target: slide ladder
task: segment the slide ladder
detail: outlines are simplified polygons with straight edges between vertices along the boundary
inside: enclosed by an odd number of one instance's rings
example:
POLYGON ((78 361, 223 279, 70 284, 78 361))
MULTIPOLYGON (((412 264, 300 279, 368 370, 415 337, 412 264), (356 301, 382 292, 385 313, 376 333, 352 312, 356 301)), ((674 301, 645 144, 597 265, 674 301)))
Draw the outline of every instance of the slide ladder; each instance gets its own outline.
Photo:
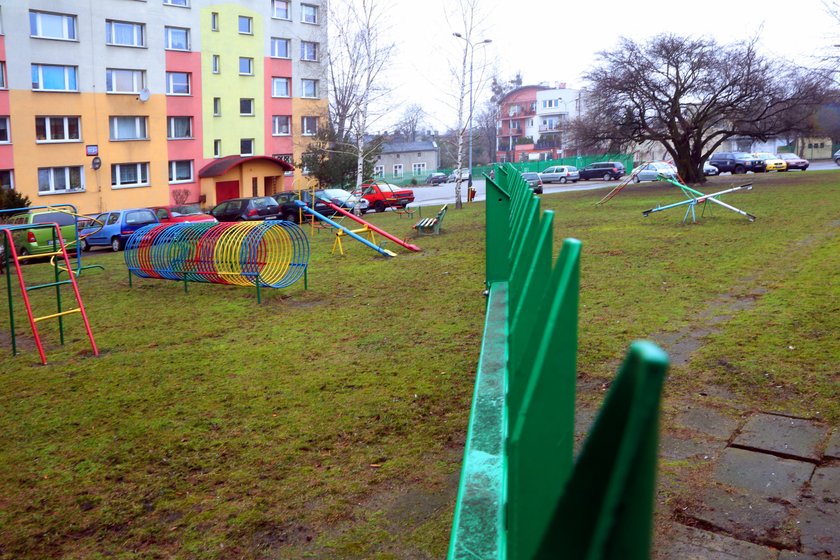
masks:
POLYGON ((64 345, 64 316, 80 313, 94 354, 99 355, 76 281, 76 275, 71 272, 67 281, 58 279, 62 269, 57 263, 53 263, 55 281, 27 286, 23 277, 22 262, 34 258, 60 257, 64 263, 64 270, 72 271, 68 254, 58 223, 45 223, 43 224, 3 225, 0 229, 5 245, 4 257, 7 270, 7 290, 10 318, 10 327, 13 355, 17 355, 15 332, 10 263, 14 266, 28 318, 42 364, 46 365, 47 361, 37 324, 42 321, 57 318, 59 322, 60 342, 64 345), (59 245, 60 250, 34 255, 18 255, 12 233, 16 230, 28 230, 52 228, 54 246, 59 245), (29 296, 30 291, 55 287, 57 312, 39 317, 34 316, 29 296), (71 285, 75 298, 77 307, 66 309, 62 308, 60 287, 64 285, 71 285))

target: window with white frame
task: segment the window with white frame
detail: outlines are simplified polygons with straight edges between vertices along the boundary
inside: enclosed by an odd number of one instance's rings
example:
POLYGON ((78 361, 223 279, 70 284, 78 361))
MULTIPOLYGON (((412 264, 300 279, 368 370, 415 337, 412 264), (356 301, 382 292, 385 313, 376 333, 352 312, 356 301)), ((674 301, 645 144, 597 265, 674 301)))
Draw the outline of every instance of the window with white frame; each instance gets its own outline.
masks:
POLYGON ((213 56, 212 54, 212 73, 217 74, 221 73, 220 72, 220 55, 218 55, 214 54, 213 56))
POLYGON ((5 63, 4 61, 0 61, 0 89, 6 89, 6 70, 5 63))
POLYGON ((214 157, 217 158, 221 157, 222 147, 222 143, 221 139, 214 139, 213 148, 214 153, 214 157))
POLYGON ((192 139, 192 125, 193 119, 189 116, 171 116, 167 118, 167 138, 171 140, 180 139, 192 139))
POLYGON ((45 12, 30 10, 29 14, 30 22, 30 34, 32 37, 64 40, 78 40, 77 27, 77 19, 75 15, 45 12))
POLYGON ((219 97, 214 97, 213 100, 213 115, 216 116, 221 116, 221 98, 219 97))
POLYGON ((313 136, 317 133, 318 125, 318 117, 314 116, 303 116, 301 119, 301 134, 305 136, 313 136))
POLYGON ((378 178, 380 179, 384 178, 384 166, 382 165, 375 165, 374 168, 373 174, 374 178, 378 178))
POLYGON ((145 87, 145 71, 133 69, 120 69, 108 68, 106 71, 106 93, 136 94, 145 87))
POLYGON ((254 59, 249 57, 239 57, 239 75, 254 75, 254 59))
POLYGON ((290 39, 285 38, 271 37, 271 56, 274 58, 282 58, 286 59, 290 58, 290 39))
POLYGON ((301 45, 300 56, 301 60, 308 61, 318 61, 318 43, 314 42, 306 41, 301 41, 301 45))
POLYGON ((240 139, 240 156, 249 156, 254 154, 254 139, 250 138, 240 139))
POLYGON ((302 87, 301 93, 301 97, 312 98, 318 98, 318 80, 310 79, 302 79, 301 83, 302 87))
POLYGON ((0 170, 0 189, 10 190, 14 190, 14 177, 13 170, 9 169, 0 170))
POLYGON ((149 162, 143 162, 141 163, 129 163, 113 164, 111 167, 111 172, 112 188, 128 188, 149 186, 149 162))
POLYGON ((314 24, 318 24, 318 6, 307 4, 301 4, 301 21, 305 23, 314 24))
POLYGON ((291 18, 290 5, 289 7, 290 2, 285 0, 273 0, 273 12, 272 17, 279 19, 283 19, 288 20, 291 18))
POLYGON ((240 34, 253 34, 253 18, 245 16, 238 16, 238 29, 240 34))
POLYGON ((254 105, 254 98, 240 98, 240 116, 254 116, 255 112, 254 105))
POLYGON ((78 92, 78 87, 77 82, 78 68, 74 66, 48 65, 41 64, 31 64, 32 82, 32 89, 35 91, 55 91, 78 92))
POLYGON ((425 162, 421 162, 417 163, 412 163, 412 172, 413 176, 418 176, 425 175, 427 167, 425 162))
POLYGON ((106 44, 111 45, 118 46, 141 47, 145 46, 145 26, 141 23, 111 20, 106 20, 106 44))
POLYGON ((143 116, 111 116, 109 119, 109 126, 110 140, 115 141, 140 140, 148 140, 147 123, 147 117, 143 116))
POLYGON ((174 183, 193 182, 193 160, 174 160, 169 162, 169 183, 174 183))
POLYGON ((191 85, 190 74, 185 72, 166 72, 166 95, 190 95, 191 91, 191 85))
POLYGON ((211 12, 211 30, 215 32, 219 31, 219 13, 217 12, 211 12))
POLYGON ((84 180, 84 170, 82 166, 69 166, 67 167, 52 167, 38 168, 38 190, 39 194, 50 194, 83 191, 85 187, 84 180))
POLYGON ((403 177, 403 164, 394 164, 393 167, 393 175, 395 178, 399 178, 403 177))
POLYGON ((272 134, 275 136, 285 136, 291 134, 291 117, 287 115, 276 115, 272 117, 272 134))
POLYGON ((166 5, 181 7, 189 7, 189 0, 163 0, 163 4, 166 5))
POLYGON ((41 116, 35 118, 36 130, 36 143, 62 142, 81 142, 80 125, 81 118, 77 116, 41 116))
POLYGON ((272 79, 272 97, 277 98, 290 97, 291 93, 290 88, 290 78, 274 77, 272 79))
MULTIPOLYGON (((272 154, 274 158, 285 162, 289 164, 290 166, 294 166, 293 158, 293 154, 272 154)), ((292 171, 285 171, 283 175, 290 176, 295 173, 292 171)))
POLYGON ((11 143, 10 130, 10 120, 8 116, 0 116, 0 143, 11 143))
POLYGON ((188 51, 190 50, 190 30, 186 28, 174 27, 165 26, 165 49, 173 50, 188 51))

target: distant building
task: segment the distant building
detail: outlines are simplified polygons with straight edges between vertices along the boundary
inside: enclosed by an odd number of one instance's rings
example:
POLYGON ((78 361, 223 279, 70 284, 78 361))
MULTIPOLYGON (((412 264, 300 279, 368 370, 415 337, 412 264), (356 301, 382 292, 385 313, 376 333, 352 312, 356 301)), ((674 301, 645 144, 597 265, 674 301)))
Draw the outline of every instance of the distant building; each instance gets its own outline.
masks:
POLYGON ((374 176, 379 178, 390 177, 396 179, 425 178, 429 173, 438 169, 440 161, 440 150, 436 141, 417 141, 415 142, 388 142, 383 145, 379 158, 374 167, 374 176))

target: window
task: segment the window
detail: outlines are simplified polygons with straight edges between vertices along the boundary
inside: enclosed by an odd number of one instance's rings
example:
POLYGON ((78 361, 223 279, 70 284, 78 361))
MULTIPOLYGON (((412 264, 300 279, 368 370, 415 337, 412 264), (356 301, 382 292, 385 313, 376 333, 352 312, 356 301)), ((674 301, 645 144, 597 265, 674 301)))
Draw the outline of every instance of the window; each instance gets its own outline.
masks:
POLYGON ((45 194, 62 193, 70 191, 80 191, 84 190, 84 172, 82 166, 74 166, 70 167, 50 167, 38 169, 38 188, 39 194, 45 194))
POLYGON ((275 136, 283 136, 291 134, 291 116, 281 115, 279 116, 273 116, 272 119, 273 124, 272 129, 272 134, 275 136))
POLYGON ((271 37, 271 56, 275 58, 290 58, 290 40, 285 38, 281 38, 271 37))
POLYGON ((76 21, 76 16, 56 13, 41 12, 32 10, 29 12, 30 20, 30 33, 32 37, 66 40, 77 40, 76 21))
POLYGON ((50 116, 46 117, 36 117, 36 143, 57 142, 77 142, 81 140, 80 129, 80 117, 74 116, 50 116))
POLYGON ((13 170, 0 170, 0 189, 10 190, 14 190, 14 183, 13 170))
POLYGON ((111 170, 112 188, 125 188, 149 186, 149 163, 131 163, 115 164, 111 166, 111 170))
POLYGON ((243 57, 239 57, 239 75, 253 75, 253 58, 243 57))
POLYGON ((192 139, 192 117, 186 116, 173 116, 167 118, 167 138, 171 140, 174 139, 192 139))
MULTIPOLYGON (((272 154, 274 158, 285 162, 289 164, 290 166, 294 166, 293 158, 293 154, 272 154)), ((294 174, 294 171, 286 171, 283 175, 290 176, 294 174)))
POLYGON ((0 62, 0 89, 5 89, 6 87, 6 75, 5 62, 1 61, 0 62))
POLYGON ((412 163, 412 175, 417 176, 425 175, 426 171, 426 162, 420 163, 412 163))
POLYGON ((403 165, 401 164, 394 164, 393 169, 393 176, 396 178, 401 178, 403 175, 403 165))
POLYGON ((189 0, 163 0, 163 4, 166 5, 176 6, 181 7, 189 7, 189 0))
POLYGON ((281 97, 290 97, 290 78, 283 78, 273 77, 272 80, 272 97, 278 98, 281 97))
POLYGON ((384 178, 384 166, 382 165, 375 165, 373 174, 374 178, 384 178))
POLYGON ((106 44, 111 45, 120 46, 141 47, 145 46, 145 39, 144 24, 138 23, 110 20, 106 20, 106 44))
POLYGON ((219 13, 217 12, 212 12, 211 15, 211 30, 216 32, 219 31, 219 13))
POLYGON ((303 116, 301 119, 302 123, 301 134, 307 136, 312 136, 317 133, 318 125, 318 117, 310 116, 303 116))
POLYGON ((238 16, 238 28, 240 34, 253 34, 253 20, 251 17, 243 16, 238 16))
POLYGON ((137 94, 145 85, 145 71, 141 70, 123 69, 112 69, 106 69, 106 93, 130 93, 137 94))
POLYGON ((188 51, 190 50, 190 40, 189 29, 174 27, 165 27, 165 49, 175 50, 188 51))
POLYGON ((214 139, 214 144, 213 142, 214 150, 214 157, 217 158, 221 157, 222 148, 221 143, 221 139, 214 139))
POLYGON ((189 182, 193 181, 193 160, 181 160, 179 161, 169 161, 169 182, 172 183, 189 182))
POLYGON ((273 0, 273 17, 275 18, 289 20, 291 15, 290 11, 289 2, 282 0, 273 0))
POLYGON ((301 60, 310 61, 318 61, 318 43, 314 42, 305 41, 301 41, 301 51, 300 56, 301 60))
POLYGON ((0 119, 0 143, 10 143, 10 121, 8 116, 2 116, 0 119))
POLYGON ((31 64, 32 76, 32 89, 38 91, 78 91, 77 82, 77 77, 78 69, 74 66, 63 66, 53 65, 31 64))
POLYGON ((316 24, 318 23, 318 7, 314 5, 302 4, 301 7, 301 21, 305 23, 316 24))
POLYGON ((213 100, 213 115, 216 116, 220 116, 221 114, 221 98, 219 97, 214 97, 213 100))
POLYGON ((217 74, 221 73, 220 72, 220 55, 212 55, 212 73, 217 74))
POLYGON ((240 116, 254 116, 254 98, 240 98, 240 116))
POLYGON ((302 79, 302 92, 301 96, 309 98, 318 98, 318 80, 310 79, 302 79))
POLYGON ((166 93, 169 95, 190 95, 191 90, 190 85, 190 74, 183 72, 166 72, 166 93))
POLYGON ((148 139, 147 128, 147 117, 143 116, 113 116, 109 118, 110 140, 114 141, 137 140, 144 140, 148 139))
POLYGON ((240 155, 245 156, 249 156, 254 154, 254 139, 240 139, 240 155))

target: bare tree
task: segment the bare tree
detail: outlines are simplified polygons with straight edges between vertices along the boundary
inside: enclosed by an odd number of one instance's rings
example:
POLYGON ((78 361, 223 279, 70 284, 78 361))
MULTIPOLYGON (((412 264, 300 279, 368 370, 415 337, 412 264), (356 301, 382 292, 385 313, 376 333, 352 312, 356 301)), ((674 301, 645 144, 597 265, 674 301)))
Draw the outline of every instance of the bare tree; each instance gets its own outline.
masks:
POLYGON ((404 110, 403 115, 400 121, 396 126, 396 131, 407 140, 413 142, 417 139, 418 133, 426 118, 426 114, 422 107, 418 104, 411 104, 404 110))
POLYGON ((756 40, 732 45, 719 45, 714 40, 688 38, 665 33, 642 45, 624 37, 616 50, 598 53, 602 63, 586 76, 591 84, 587 94, 587 115, 576 131, 592 144, 611 147, 652 141, 661 144, 674 161, 681 176, 688 182, 703 182, 702 163, 727 139, 738 136, 766 140, 770 137, 792 132, 807 133, 813 131, 809 118, 826 98, 828 80, 826 70, 806 70, 769 61, 756 52, 756 40))

